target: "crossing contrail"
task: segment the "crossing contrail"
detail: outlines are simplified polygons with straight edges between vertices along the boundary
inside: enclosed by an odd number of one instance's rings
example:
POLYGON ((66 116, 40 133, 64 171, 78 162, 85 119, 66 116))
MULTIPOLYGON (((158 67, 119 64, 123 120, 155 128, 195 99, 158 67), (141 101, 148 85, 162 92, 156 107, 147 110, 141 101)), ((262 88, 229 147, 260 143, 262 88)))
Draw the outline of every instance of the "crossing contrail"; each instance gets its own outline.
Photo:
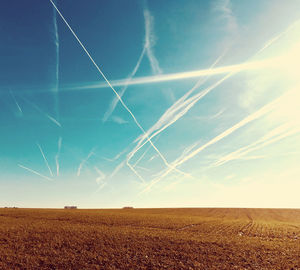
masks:
MULTIPOLYGON (((257 66, 258 68, 275 67, 279 67, 282 63, 282 59, 286 56, 282 56, 276 57, 269 59, 256 62, 249 62, 241 65, 247 65, 251 63, 251 69, 257 66)), ((221 134, 220 137, 218 136, 203 146, 199 148, 181 160, 176 162, 172 162, 172 166, 176 167, 180 165, 204 149, 208 146, 223 138, 222 136, 227 136, 228 134, 221 134)), ((198 95, 204 95, 213 89, 227 79, 236 73, 244 69, 239 70, 236 66, 231 72, 226 75, 221 79, 211 86, 207 88, 207 89, 191 98, 192 99, 198 95)), ((266 43, 252 58, 255 57, 264 50, 271 46, 275 42, 285 33, 289 30, 286 30, 280 34, 266 43)), ((171 169, 166 169, 166 172, 152 181, 148 187, 144 190, 149 190, 152 186, 154 184, 158 182, 172 171, 171 169)), ((233 131, 230 129, 226 131, 230 133, 234 131, 235 129, 240 127, 238 125, 233 127, 233 131)), ((153 138, 154 133, 149 139, 153 138)), ((290 29, 295 23, 288 28, 290 29)), ((264 108, 268 108, 267 104, 264 108)), ((189 106, 195 104, 191 103, 189 106)), ((245 121, 250 119, 246 118, 245 121)), ((168 123, 172 123, 173 119, 172 121, 168 123)), ((250 120, 251 121, 254 119, 250 120)))
MULTIPOLYGON (((178 159, 171 164, 175 167, 179 166, 195 156, 208 147, 218 142, 249 123, 262 117, 274 110, 280 103, 281 99, 293 94, 294 92, 290 91, 277 98, 271 102, 265 105, 261 108, 255 112, 249 115, 237 123, 212 139, 208 142, 185 155, 178 160, 178 159)), ((158 177, 151 182, 142 192, 148 191, 153 185, 159 182, 163 178, 167 176, 173 169, 168 168, 158 177)))
POLYGON ((49 165, 48 160, 47 160, 43 151, 39 143, 37 143, 37 145, 41 153, 45 163, 52 177, 53 177, 53 173, 49 165))
POLYGON ((139 174, 136 170, 130 163, 126 163, 127 165, 131 170, 142 182, 142 183, 146 183, 145 179, 139 174))
MULTIPOLYGON (((126 78, 125 84, 119 93, 120 97, 122 97, 130 84, 130 83, 138 70, 143 59, 145 55, 146 54, 149 60, 153 74, 159 74, 163 73, 159 66, 158 61, 154 55, 152 48, 154 44, 153 43, 153 37, 154 33, 153 28, 153 16, 152 16, 147 8, 144 8, 145 33, 143 48, 141 53, 135 66, 133 70, 127 79, 126 78)), ((103 120, 103 122, 107 121, 107 120, 113 112, 115 108, 119 101, 118 97, 116 95, 115 97, 111 103, 109 108, 104 115, 103 120)))
MULTIPOLYGON (((54 3, 53 0, 49 0, 56 10, 73 35, 94 65, 100 74, 118 98, 123 107, 127 110, 138 127, 142 132, 142 133, 146 135, 148 141, 159 155, 162 160, 167 167, 171 166, 167 161, 165 158, 153 143, 146 133, 144 129, 137 120, 133 113, 131 111, 124 102, 121 97, 111 84, 102 71, 96 63, 90 54, 80 40, 57 7, 54 3)), ((185 173, 175 168, 173 169, 176 170, 184 175, 186 175, 185 173)))
MULTIPOLYGON (((207 81, 209 77, 204 78, 199 80, 187 93, 186 93, 171 106, 165 112, 153 126, 149 129, 148 129, 147 133, 150 138, 151 139, 159 134, 168 127, 174 123, 188 112, 194 105, 197 102, 219 84, 214 84, 214 85, 188 99, 187 99, 193 92, 207 81)), ((148 142, 145 140, 145 136, 141 136, 136 146, 128 156, 128 163, 136 153, 138 151, 148 142)), ((224 53, 220 55, 212 65, 209 69, 213 69, 214 67, 224 55, 225 51, 224 53)), ((219 83, 220 83, 224 80, 220 80, 219 83)), ((226 75, 225 78, 230 75, 226 75)))
POLYGON ((94 166, 94 168, 98 174, 99 175, 96 179, 96 181, 99 185, 102 181, 103 183, 103 181, 106 177, 106 176, 98 167, 94 166))
POLYGON ((83 159, 79 165, 78 169, 77 170, 77 176, 80 176, 81 172, 81 170, 83 166, 89 159, 94 153, 95 148, 93 148, 85 159, 83 159))
POLYGON ((24 166, 20 164, 18 164, 18 166, 28 171, 41 177, 47 180, 52 181, 54 180, 50 178, 46 176, 45 176, 34 170, 24 166))
MULTIPOLYGON (((135 75, 138 69, 145 54, 146 50, 145 46, 144 46, 141 54, 138 60, 136 65, 128 78, 125 83, 125 84, 121 90, 120 89, 119 96, 122 98, 130 83, 130 82, 135 75)), ((119 101, 118 97, 116 95, 111 103, 109 108, 105 113, 102 120, 104 122, 108 121, 107 120, 111 115, 115 109, 119 101)))

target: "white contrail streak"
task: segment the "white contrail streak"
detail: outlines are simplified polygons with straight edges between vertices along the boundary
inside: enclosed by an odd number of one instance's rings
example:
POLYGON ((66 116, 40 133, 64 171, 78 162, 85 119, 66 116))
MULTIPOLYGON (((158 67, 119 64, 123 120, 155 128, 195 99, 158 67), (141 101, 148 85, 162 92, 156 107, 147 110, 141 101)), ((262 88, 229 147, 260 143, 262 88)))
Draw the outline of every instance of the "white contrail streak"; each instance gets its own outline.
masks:
POLYGON ((123 160, 122 162, 117 165, 113 171, 109 176, 109 178, 112 178, 113 177, 124 167, 125 163, 123 160))
POLYGON ((145 43, 146 53, 150 63, 152 71, 155 74, 161 74, 162 72, 161 67, 160 69, 158 61, 156 58, 152 50, 152 48, 154 45, 155 38, 153 32, 154 34, 153 27, 153 21, 154 21, 153 17, 150 13, 150 11, 146 8, 144 8, 145 31, 145 43))
POLYGON ((28 171, 41 177, 47 180, 52 181, 52 179, 48 177, 43 175, 36 171, 24 166, 20 164, 18 164, 18 166, 28 171))
POLYGON ((61 127, 61 124, 54 118, 48 114, 43 111, 35 104, 23 97, 21 98, 33 107, 39 112, 49 119, 50 120, 55 124, 60 127, 61 127))
POLYGON ((135 85, 166 82, 171 81, 190 79, 202 77, 218 75, 234 72, 248 71, 251 70, 264 69, 274 65, 274 60, 273 58, 266 60, 249 61, 245 63, 213 68, 214 69, 203 69, 191 71, 175 73, 157 75, 134 78, 128 83, 127 79, 113 80, 111 81, 109 86, 105 83, 93 83, 85 84, 77 86, 75 85, 62 88, 63 91, 79 90, 84 89, 93 89, 106 88, 111 86, 115 87, 129 85, 135 85))
POLYGON ((96 183, 98 184, 98 187, 94 193, 93 191, 93 195, 100 191, 107 183, 103 181, 106 177, 106 176, 100 169, 95 166, 94 167, 94 168, 98 174, 99 175, 96 179, 96 183))
POLYGON ((47 160, 43 151, 42 148, 38 142, 37 145, 41 153, 45 163, 52 177, 53 177, 53 173, 49 165, 48 160, 47 160))
POLYGON ((94 153, 95 148, 93 148, 86 158, 82 160, 82 161, 79 165, 79 166, 77 170, 77 176, 80 176, 83 165, 85 164, 94 153))
POLYGON ((58 94, 59 80, 59 38, 58 31, 57 18, 56 11, 53 7, 53 18, 54 36, 54 41, 56 49, 56 73, 55 71, 56 81, 54 90, 55 108, 56 118, 59 119, 59 102, 58 98, 59 98, 58 94))
POLYGON ((59 137, 58 142, 58 149, 57 153, 55 157, 56 166, 56 170, 57 176, 59 176, 60 166, 59 162, 60 150, 61 152, 62 139, 63 138, 59 137))
POLYGON ((143 183, 147 182, 145 180, 135 169, 129 162, 126 163, 127 165, 132 171, 142 182, 143 183))
POLYGON ((164 157, 152 142, 151 140, 146 133, 146 132, 143 128, 139 123, 134 115, 124 102, 118 93, 111 84, 99 67, 94 60, 85 47, 75 33, 71 27, 65 19, 52 0, 49 0, 53 6, 54 6, 58 13, 65 23, 82 48, 85 52, 96 68, 100 74, 104 79, 109 86, 113 91, 118 98, 120 102, 123 106, 128 112, 129 113, 136 124, 142 132, 142 133, 146 135, 147 139, 152 146, 168 168, 170 165, 164 157))
POLYGON ((300 128, 298 127, 294 128, 294 124, 292 123, 286 123, 274 129, 269 132, 264 136, 255 142, 241 148, 222 157, 217 161, 215 163, 213 166, 220 166, 232 160, 241 159, 246 155, 249 153, 262 148, 268 145, 276 142, 281 140, 298 133, 300 132, 300 128))
POLYGON ((9 90, 12 97, 21 115, 23 115, 23 112, 16 99, 12 91, 10 90, 9 90))
POLYGON ((106 177, 106 176, 98 167, 94 166, 94 168, 98 174, 99 175, 96 180, 96 181, 99 185, 102 181, 103 183, 103 181, 106 177))
MULTIPOLYGON (((140 162, 150 149, 151 147, 151 145, 149 145, 142 155, 138 159, 133 165, 134 168, 139 162, 140 162)), ((155 141, 156 142, 158 140, 159 136, 158 136, 155 141)))
MULTIPOLYGON (((253 63, 258 63, 259 68, 260 67, 269 67, 280 66, 281 60, 279 56, 275 58, 261 61, 257 62, 250 62, 240 65, 246 65, 250 64, 253 68, 253 63)), ((189 159, 204 149, 208 146, 223 138, 222 136, 226 136, 233 132, 235 130, 234 128, 239 128, 238 126, 234 126, 232 131, 230 129, 228 130, 229 134, 224 134, 222 133, 219 138, 218 136, 205 145, 201 147, 196 150, 191 154, 187 156, 187 160, 189 159)), ((208 94, 204 92, 210 91, 227 79, 236 73, 241 71, 235 68, 231 72, 218 81, 212 86, 200 93, 189 99, 194 99, 194 97, 196 97, 196 102, 198 97, 195 96, 199 95, 204 95, 208 94)), ((265 44, 263 48, 258 51, 253 57, 257 56, 257 55, 277 41, 279 37, 283 35, 287 30, 281 33, 278 37, 274 38, 265 44)), ((145 190, 149 190, 153 184, 154 184, 158 182, 172 171, 171 169, 167 169, 166 171, 162 176, 155 179, 150 184, 145 190)), ((176 167, 180 165, 186 161, 185 159, 181 159, 183 160, 176 162, 178 163, 172 162, 173 166, 176 167)), ((191 106, 195 105, 191 102, 191 106)), ((255 119, 250 120, 251 119, 247 119, 250 121, 254 120, 255 119)), ((263 107, 265 108, 266 107, 267 109, 267 105, 263 107)), ((276 99, 277 101, 278 103, 278 99, 276 99)), ((269 105, 272 104, 271 102, 269 105)), ((151 135, 150 140, 152 137, 151 135)))
POLYGON ((146 152, 145 150, 144 152, 140 157, 133 165, 133 167, 137 166, 137 165, 143 158, 149 150, 151 147, 151 146, 150 144, 148 148, 147 146, 146 152))
POLYGON ((47 117, 54 123, 58 126, 61 127, 61 124, 54 118, 46 113, 44 113, 46 117, 47 117))
MULTIPOLYGON (((183 157, 179 160, 172 163, 173 167, 176 167, 181 165, 198 154, 205 149, 223 139, 237 130, 249 123, 255 120, 260 118, 269 113, 276 108, 276 107, 280 102, 281 99, 285 96, 291 93, 292 92, 289 92, 281 96, 273 101, 263 106, 262 108, 246 117, 242 120, 225 131, 215 137, 205 144, 192 151, 183 157)), ((172 170, 173 169, 168 168, 167 170, 158 177, 151 182, 142 192, 149 191, 152 186, 157 183, 163 178, 167 176, 172 170)))
MULTIPOLYGON (((161 133, 161 132, 174 123, 188 112, 194 105, 198 101, 208 93, 220 83, 228 77, 232 75, 229 74, 212 86, 188 99, 187 98, 198 88, 203 84, 204 84, 209 77, 204 78, 199 80, 190 90, 179 99, 169 108, 166 111, 160 118, 147 132, 148 136, 151 134, 150 139, 161 133), (155 129, 157 131, 154 133, 155 129)), ((135 149, 134 148, 130 154, 129 152, 128 159, 129 163, 131 159, 139 149, 143 147, 147 142, 144 135, 139 140, 139 141, 135 149)), ((214 67, 223 56, 225 52, 211 65, 210 70, 214 67)))
MULTIPOLYGON (((130 75, 126 81, 124 86, 119 93, 120 97, 124 97, 123 96, 128 87, 130 83, 130 82, 135 75, 138 69, 145 54, 146 48, 145 46, 144 46, 141 54, 138 60, 136 65, 130 75)), ((101 120, 104 122, 108 121, 107 120, 113 112, 119 101, 118 97, 116 95, 111 103, 109 108, 104 115, 103 119, 101 120)))
MULTIPOLYGON (((160 68, 157 60, 154 55, 152 51, 153 41, 153 18, 150 13, 148 9, 144 9, 145 31, 145 38, 144 42, 143 49, 133 70, 129 76, 127 80, 126 78, 125 84, 119 93, 120 97, 123 97, 124 94, 140 66, 142 60, 143 60, 145 54, 145 52, 149 60, 151 67, 152 70, 154 74, 161 74, 162 72, 160 68)), ((116 96, 111 103, 109 108, 106 112, 103 118, 103 122, 106 122, 107 120, 113 112, 115 108, 119 101, 118 97, 116 96)))

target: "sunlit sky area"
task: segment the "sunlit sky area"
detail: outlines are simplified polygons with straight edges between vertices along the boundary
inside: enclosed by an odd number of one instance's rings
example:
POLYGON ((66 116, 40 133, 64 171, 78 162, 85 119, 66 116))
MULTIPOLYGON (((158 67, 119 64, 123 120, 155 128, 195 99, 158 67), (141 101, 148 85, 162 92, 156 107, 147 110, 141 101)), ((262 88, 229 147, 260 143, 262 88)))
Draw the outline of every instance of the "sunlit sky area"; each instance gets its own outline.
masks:
POLYGON ((300 105, 300 0, 265 0, 245 1, 233 0, 189 1, 169 0, 110 0, 76 0, 2 0, 0 12, 1 55, 0 68, 0 120, 1 124, 0 143, 0 206, 37 207, 62 207, 66 205, 76 205, 81 208, 110 208, 126 206, 143 207, 300 207, 300 105))

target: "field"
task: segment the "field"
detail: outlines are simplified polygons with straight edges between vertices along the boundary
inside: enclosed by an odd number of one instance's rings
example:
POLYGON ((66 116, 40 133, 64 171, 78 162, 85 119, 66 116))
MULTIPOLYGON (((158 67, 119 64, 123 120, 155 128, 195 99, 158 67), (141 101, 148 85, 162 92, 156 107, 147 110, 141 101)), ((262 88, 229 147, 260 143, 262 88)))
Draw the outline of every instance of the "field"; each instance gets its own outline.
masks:
POLYGON ((221 209, 214 208, 172 209, 69 210, 41 209, 8 209, 0 209, 0 269, 300 269, 300 210, 284 209, 221 209))

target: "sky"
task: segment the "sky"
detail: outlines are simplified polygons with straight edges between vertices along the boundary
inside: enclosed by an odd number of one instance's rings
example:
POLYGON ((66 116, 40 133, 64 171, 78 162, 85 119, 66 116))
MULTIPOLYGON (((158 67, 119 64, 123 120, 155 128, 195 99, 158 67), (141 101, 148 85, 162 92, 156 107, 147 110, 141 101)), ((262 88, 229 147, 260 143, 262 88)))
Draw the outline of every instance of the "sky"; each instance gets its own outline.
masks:
POLYGON ((113 208, 126 206, 143 207, 269 207, 300 208, 300 170, 299 166, 300 154, 300 0, 265 0, 245 1, 231 0, 189 1, 169 0, 159 1, 133 0, 113 1, 95 0, 85 1, 75 0, 2 0, 0 14, 0 195, 0 206, 61 208, 66 205, 76 205, 80 208, 113 208))

